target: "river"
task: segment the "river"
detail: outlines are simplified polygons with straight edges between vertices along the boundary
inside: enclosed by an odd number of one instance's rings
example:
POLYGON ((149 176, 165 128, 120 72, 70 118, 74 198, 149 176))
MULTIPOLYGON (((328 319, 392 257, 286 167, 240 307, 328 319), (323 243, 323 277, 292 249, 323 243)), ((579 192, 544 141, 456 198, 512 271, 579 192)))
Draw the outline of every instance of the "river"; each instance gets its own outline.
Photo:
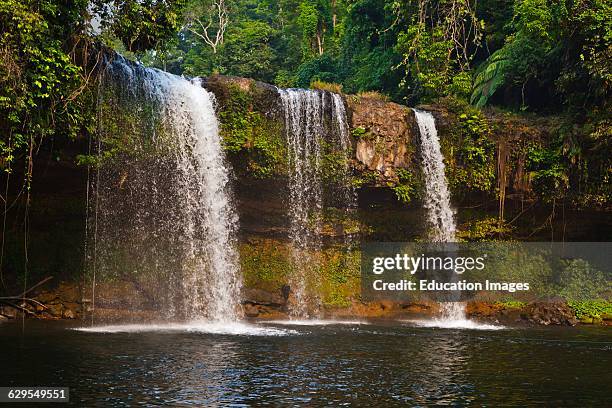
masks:
POLYGON ((89 332, 74 330, 81 323, 27 321, 0 324, 0 384, 4 386, 69 386, 71 404, 83 406, 166 405, 218 406, 285 405, 422 406, 443 405, 466 406, 605 406, 609 403, 612 380, 612 338, 608 327, 565 327, 511 328, 499 330, 468 330, 419 327, 409 322, 379 320, 352 324, 289 325, 257 322, 240 326, 230 335, 209 325, 174 325, 149 328, 140 326, 108 327, 89 332))

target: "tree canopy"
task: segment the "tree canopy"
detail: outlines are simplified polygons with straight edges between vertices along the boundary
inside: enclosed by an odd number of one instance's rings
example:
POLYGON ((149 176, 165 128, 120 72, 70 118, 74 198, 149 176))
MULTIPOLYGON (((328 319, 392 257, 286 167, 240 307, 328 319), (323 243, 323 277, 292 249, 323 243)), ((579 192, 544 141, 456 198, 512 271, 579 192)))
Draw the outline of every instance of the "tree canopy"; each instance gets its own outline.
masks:
POLYGON ((612 82, 612 4, 607 0, 363 0, 103 0, 0 0, 0 161, 5 172, 10 173, 16 157, 30 155, 38 141, 53 134, 70 138, 91 135, 95 126, 95 73, 101 64, 101 51, 108 47, 146 64, 188 76, 207 76, 215 73, 249 77, 285 87, 307 87, 320 81, 340 84, 346 93, 377 91, 396 101, 410 104, 427 103, 449 96, 478 107, 495 106, 509 110, 569 115, 569 123, 585 125, 583 135, 594 149, 607 148, 610 137, 610 89, 612 82))

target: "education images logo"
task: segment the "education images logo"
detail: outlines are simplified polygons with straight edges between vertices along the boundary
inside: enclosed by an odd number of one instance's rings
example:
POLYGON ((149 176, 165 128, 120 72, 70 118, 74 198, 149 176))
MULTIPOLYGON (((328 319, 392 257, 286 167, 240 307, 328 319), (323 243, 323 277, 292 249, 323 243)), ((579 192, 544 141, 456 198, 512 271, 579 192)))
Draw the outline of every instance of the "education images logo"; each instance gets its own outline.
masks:
POLYGON ((380 278, 372 280, 372 290, 377 291, 479 291, 483 290, 494 291, 501 291, 513 293, 517 291, 526 291, 530 290, 528 282, 498 282, 487 279, 483 281, 469 281, 465 279, 460 280, 451 274, 462 275, 467 272, 474 272, 485 271, 488 254, 483 254, 479 256, 428 256, 423 253, 418 256, 397 253, 392 256, 378 256, 371 258, 371 272, 380 278), (403 275, 408 274, 413 275, 427 275, 427 278, 416 281, 409 279, 397 279, 398 274, 403 275), (382 274, 392 272, 392 281, 388 281, 382 274))

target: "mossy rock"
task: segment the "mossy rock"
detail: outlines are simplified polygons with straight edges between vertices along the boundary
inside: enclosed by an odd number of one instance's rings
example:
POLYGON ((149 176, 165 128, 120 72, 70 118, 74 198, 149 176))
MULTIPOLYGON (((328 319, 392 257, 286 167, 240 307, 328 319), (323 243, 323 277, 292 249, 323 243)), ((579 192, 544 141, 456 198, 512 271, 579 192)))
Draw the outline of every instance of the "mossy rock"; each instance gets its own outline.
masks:
MULTIPOLYGON (((324 307, 339 308, 351 306, 351 300, 359 296, 360 288, 360 271, 359 267, 360 251, 346 251, 342 245, 313 251, 308 254, 313 266, 305 273, 306 285, 309 291, 318 294, 324 307)), ((290 244, 272 239, 252 239, 240 245, 241 268, 246 288, 275 292, 290 282, 295 267, 290 244)))
POLYGON ((600 318, 594 317, 584 317, 579 320, 581 324, 602 324, 603 322, 604 321, 600 318))
POLYGON ((286 159, 286 147, 283 136, 284 124, 278 108, 278 96, 275 88, 252 80, 241 78, 215 76, 206 80, 205 87, 213 92, 217 98, 223 145, 234 168, 240 176, 263 178, 272 177, 283 173, 286 159))

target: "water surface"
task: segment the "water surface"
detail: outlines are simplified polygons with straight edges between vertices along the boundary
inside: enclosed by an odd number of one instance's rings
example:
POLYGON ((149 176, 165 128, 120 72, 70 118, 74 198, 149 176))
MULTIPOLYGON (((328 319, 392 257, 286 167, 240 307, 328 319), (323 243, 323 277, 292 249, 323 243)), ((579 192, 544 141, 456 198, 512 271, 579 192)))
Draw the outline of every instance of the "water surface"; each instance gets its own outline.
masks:
POLYGON ((371 321, 367 324, 346 324, 290 325, 253 323, 255 336, 246 326, 227 335, 211 329, 189 330, 180 327, 125 331, 112 330, 92 332, 75 331, 75 323, 26 321, 25 331, 18 322, 0 325, 0 386, 71 386, 71 404, 88 406, 153 405, 285 405, 424 406, 452 404, 456 406, 609 406, 612 362, 612 336, 609 328, 539 328, 495 330, 467 330, 418 327, 408 322, 371 321))

